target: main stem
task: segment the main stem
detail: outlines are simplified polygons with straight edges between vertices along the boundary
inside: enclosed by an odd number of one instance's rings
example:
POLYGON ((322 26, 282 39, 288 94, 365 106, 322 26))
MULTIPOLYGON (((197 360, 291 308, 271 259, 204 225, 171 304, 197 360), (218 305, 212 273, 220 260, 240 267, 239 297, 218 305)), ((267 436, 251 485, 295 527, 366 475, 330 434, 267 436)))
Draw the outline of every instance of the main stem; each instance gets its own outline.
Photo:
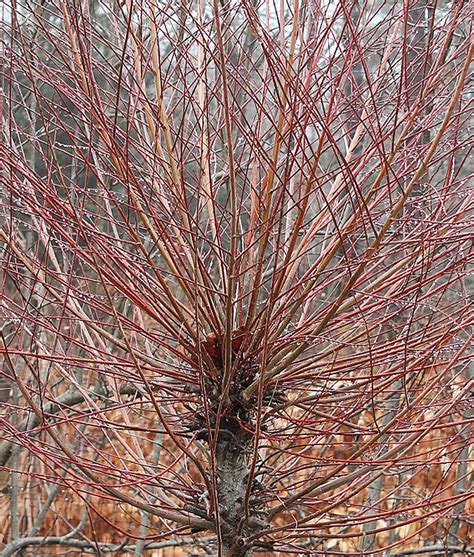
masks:
POLYGON ((224 435, 219 440, 216 447, 217 488, 219 511, 224 523, 222 530, 222 538, 221 555, 227 557, 250 557, 252 549, 242 549, 244 534, 238 535, 238 529, 245 512, 244 506, 249 470, 249 454, 248 439, 238 433, 234 435, 224 435))

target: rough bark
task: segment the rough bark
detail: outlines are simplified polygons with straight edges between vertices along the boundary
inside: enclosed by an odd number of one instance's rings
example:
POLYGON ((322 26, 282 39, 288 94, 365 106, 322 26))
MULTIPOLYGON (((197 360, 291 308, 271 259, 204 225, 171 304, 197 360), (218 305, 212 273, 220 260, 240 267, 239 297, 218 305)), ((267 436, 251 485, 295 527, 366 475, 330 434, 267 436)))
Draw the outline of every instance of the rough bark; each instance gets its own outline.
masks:
POLYGON ((251 555, 251 550, 243 548, 245 535, 238 536, 238 529, 244 514, 244 504, 249 471, 248 462, 248 441, 241 435, 230 436, 225 435, 217 444, 216 453, 219 512, 225 524, 222 529, 223 545, 221 553, 227 557, 247 557, 251 555))

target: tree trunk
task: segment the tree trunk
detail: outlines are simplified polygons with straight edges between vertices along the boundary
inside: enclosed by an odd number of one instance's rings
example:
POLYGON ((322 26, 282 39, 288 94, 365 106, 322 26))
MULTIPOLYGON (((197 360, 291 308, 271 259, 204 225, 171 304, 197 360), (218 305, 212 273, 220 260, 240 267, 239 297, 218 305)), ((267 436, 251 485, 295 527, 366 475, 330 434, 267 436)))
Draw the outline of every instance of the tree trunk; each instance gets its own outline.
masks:
POLYGON ((229 432, 221 432, 216 449, 216 456, 219 510, 223 523, 221 530, 223 540, 221 555, 227 557, 248 557, 252 554, 252 550, 244 547, 245 530, 239 537, 238 532, 239 526, 244 516, 244 504, 249 471, 249 438, 241 433, 233 435, 229 432))

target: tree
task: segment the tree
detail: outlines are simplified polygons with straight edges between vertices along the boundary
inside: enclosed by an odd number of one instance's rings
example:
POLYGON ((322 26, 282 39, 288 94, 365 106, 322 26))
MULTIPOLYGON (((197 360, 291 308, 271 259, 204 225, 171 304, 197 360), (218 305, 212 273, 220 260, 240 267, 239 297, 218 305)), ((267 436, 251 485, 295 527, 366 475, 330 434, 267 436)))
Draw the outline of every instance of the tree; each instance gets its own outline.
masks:
POLYGON ((468 551, 469 458, 473 379, 469 363, 472 323, 468 279, 473 214, 467 186, 471 165, 468 82, 473 51, 465 4, 314 2, 273 5, 254 2, 183 2, 175 6, 150 0, 53 1, 4 6, 2 93, 2 307, 3 400, 0 463, 10 481, 3 497, 10 511, 3 556, 34 545, 140 555, 149 550, 186 545, 228 556, 247 556, 257 551, 298 554, 395 555, 397 551, 468 551))

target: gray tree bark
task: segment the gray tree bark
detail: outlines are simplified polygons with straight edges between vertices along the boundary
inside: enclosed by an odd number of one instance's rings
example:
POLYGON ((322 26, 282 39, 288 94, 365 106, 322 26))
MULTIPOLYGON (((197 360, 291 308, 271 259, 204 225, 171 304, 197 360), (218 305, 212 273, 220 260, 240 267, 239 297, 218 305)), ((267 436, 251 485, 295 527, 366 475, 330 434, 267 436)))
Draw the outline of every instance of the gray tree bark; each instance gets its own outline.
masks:
POLYGON ((223 520, 221 531, 223 541, 220 554, 226 557, 250 557, 252 550, 245 547, 245 527, 241 535, 238 531, 245 512, 244 506, 249 470, 249 441, 238 434, 234 437, 224 435, 218 441, 216 449, 217 483, 218 500, 220 516, 223 520))

